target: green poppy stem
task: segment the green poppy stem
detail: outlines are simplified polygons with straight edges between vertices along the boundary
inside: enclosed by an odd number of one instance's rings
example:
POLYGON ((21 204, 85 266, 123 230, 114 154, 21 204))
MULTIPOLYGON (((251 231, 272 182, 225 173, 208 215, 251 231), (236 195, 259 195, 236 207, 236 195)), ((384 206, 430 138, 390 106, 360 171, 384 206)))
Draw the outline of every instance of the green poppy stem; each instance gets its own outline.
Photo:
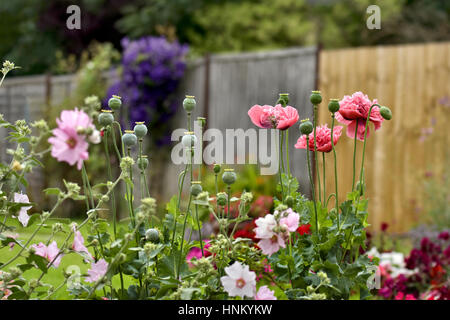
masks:
POLYGON ((316 233, 317 235, 319 231, 318 218, 316 205, 315 194, 315 189, 312 174, 310 161, 309 152, 309 137, 310 136, 306 135, 306 145, 307 159, 308 173, 310 181, 312 193, 312 199, 314 207, 315 219, 316 229, 316 233))

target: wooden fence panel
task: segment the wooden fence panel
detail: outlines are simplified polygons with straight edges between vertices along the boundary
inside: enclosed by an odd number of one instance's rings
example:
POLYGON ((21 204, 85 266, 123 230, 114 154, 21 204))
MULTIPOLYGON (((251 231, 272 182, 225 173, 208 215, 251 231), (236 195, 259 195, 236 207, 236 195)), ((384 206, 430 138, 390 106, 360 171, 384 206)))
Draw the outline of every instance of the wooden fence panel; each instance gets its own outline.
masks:
MULTIPOLYGON (((426 171, 430 171, 437 176, 443 172, 449 144, 448 108, 438 102, 445 97, 450 97, 450 43, 432 43, 428 44, 358 48, 323 51, 320 57, 320 86, 324 99, 320 107, 319 117, 320 123, 327 122, 330 126, 331 120, 327 105, 330 98, 340 98, 361 90, 372 99, 377 98, 380 104, 389 106, 393 113, 393 120, 384 122, 381 129, 375 133, 371 129, 371 136, 368 138, 365 163, 366 169, 367 196, 369 200, 369 222, 378 230, 382 221, 391 224, 391 231, 405 231, 416 223, 424 211, 423 179, 426 171), (434 132, 424 141, 420 138, 422 129, 434 125, 434 132)), ((345 130, 337 146, 340 196, 341 201, 345 199, 345 193, 351 189, 352 175, 353 140, 346 137, 345 130)), ((329 192, 334 191, 333 157, 331 153, 326 156, 327 166, 326 170, 327 180, 326 187, 329 192)), ((361 160, 362 142, 358 142, 356 173, 358 178, 361 160)))

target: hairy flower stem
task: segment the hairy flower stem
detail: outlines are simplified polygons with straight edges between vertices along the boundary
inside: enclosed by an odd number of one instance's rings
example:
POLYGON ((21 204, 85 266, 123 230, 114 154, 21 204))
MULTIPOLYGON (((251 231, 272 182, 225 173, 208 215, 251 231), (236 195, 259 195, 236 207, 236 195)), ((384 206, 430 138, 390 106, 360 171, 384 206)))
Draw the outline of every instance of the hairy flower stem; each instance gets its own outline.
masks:
POLYGON ((200 223, 198 211, 198 206, 199 205, 195 204, 195 208, 197 224, 198 228, 199 236, 200 245, 202 254, 203 257, 204 255, 203 244, 201 228, 200 223))
MULTIPOLYGON (((112 129, 108 126, 104 132, 104 141, 103 139, 104 144, 105 154, 107 159, 106 164, 107 162, 107 169, 108 177, 109 181, 112 181, 113 177, 112 176, 112 171, 110 161, 110 156, 108 140, 109 131, 112 129)), ((117 225, 116 227, 117 214, 116 205, 115 194, 114 189, 111 194, 111 205, 113 220, 113 224, 114 240, 116 240, 117 234, 117 225)))
POLYGON ((335 119, 335 115, 336 114, 332 113, 332 117, 331 134, 331 142, 334 160, 334 164, 335 182, 335 206, 337 217, 338 229, 340 225, 340 217, 338 205, 338 200, 339 202, 338 195, 338 184, 337 165, 337 159, 335 147, 334 145, 333 134, 335 119))
POLYGON ((322 152, 323 169, 323 204, 325 207, 326 197, 326 189, 325 182, 326 184, 325 173, 325 152, 322 152))
POLYGON ((352 187, 352 192, 354 189, 355 183, 355 179, 356 161, 356 155, 357 139, 358 121, 358 119, 356 119, 356 123, 354 137, 354 145, 353 162, 353 170, 352 187))
MULTIPOLYGON (((320 173, 318 163, 317 143, 316 134, 317 124, 317 120, 318 114, 317 116, 318 106, 314 104, 314 115, 313 119, 314 137, 314 153, 315 167, 315 171, 317 175, 318 190, 319 198, 319 202, 321 202, 321 186, 320 173)), ((310 145, 307 145, 307 149, 308 147, 310 145)))
POLYGON ((315 191, 314 183, 312 175, 311 168, 309 153, 309 137, 310 136, 306 135, 306 145, 307 161, 308 171, 311 187, 312 195, 312 199, 314 207, 315 217, 316 230, 316 234, 318 234, 319 230, 318 219, 316 204, 315 191))
POLYGON ((280 133, 279 142, 279 166, 278 170, 280 183, 281 193, 281 199, 283 203, 284 201, 284 191, 282 177, 282 159, 283 155, 282 150, 282 143, 283 143, 281 134, 280 133))
POLYGON ((187 220, 188 215, 192 212, 190 212, 190 208, 192 197, 192 195, 190 195, 187 209, 185 215, 184 221, 183 223, 183 227, 181 235, 181 242, 180 247, 179 258, 177 266, 177 270, 176 279, 178 279, 180 274, 182 262, 183 252, 184 239, 185 235, 187 220))
POLYGON ((43 220, 38 226, 27 241, 21 248, 17 254, 15 255, 9 260, 0 266, 0 270, 4 268, 16 260, 26 248, 39 231, 44 225, 46 220, 52 216, 52 215, 61 204, 63 202, 68 198, 66 195, 65 197, 59 198, 58 199, 55 205, 50 212, 47 218, 43 219, 43 220))
POLYGON ((364 162, 365 158, 366 142, 367 132, 369 124, 370 116, 371 111, 373 107, 378 106, 379 108, 382 107, 378 104, 373 104, 370 108, 368 113, 365 126, 364 139, 362 155, 362 159, 360 175, 359 179, 361 187, 362 189, 363 177, 364 162))

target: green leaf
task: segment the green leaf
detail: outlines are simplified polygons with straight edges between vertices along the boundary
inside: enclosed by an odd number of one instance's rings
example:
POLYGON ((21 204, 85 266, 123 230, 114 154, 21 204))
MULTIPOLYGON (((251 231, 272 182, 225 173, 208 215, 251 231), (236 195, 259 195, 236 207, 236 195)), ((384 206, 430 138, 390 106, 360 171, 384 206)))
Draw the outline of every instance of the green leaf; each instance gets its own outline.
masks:
POLYGON ((57 196, 61 194, 62 191, 58 188, 48 188, 43 190, 46 195, 57 195, 57 196))

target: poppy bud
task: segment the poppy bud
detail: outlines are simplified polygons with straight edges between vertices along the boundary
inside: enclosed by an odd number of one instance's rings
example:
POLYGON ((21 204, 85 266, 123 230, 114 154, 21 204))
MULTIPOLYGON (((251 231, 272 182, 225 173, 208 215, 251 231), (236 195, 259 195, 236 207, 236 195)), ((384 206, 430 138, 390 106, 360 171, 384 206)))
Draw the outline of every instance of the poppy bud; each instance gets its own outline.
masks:
POLYGON ((201 181, 192 181, 192 185, 191 186, 190 191, 193 196, 196 196, 200 194, 203 190, 201 185, 201 181))
POLYGON ((114 121, 114 117, 111 112, 110 110, 102 110, 98 117, 98 120, 101 125, 105 127, 112 124, 114 121))
POLYGON ((234 171, 234 169, 226 169, 223 171, 225 171, 222 176, 222 179, 225 184, 229 185, 233 184, 236 180, 236 174, 234 171))
POLYGON ((148 157, 144 155, 140 157, 139 158, 137 162, 139 169, 144 170, 148 167, 149 162, 147 158, 148 157))
POLYGON ((299 127, 300 131, 303 135, 309 135, 313 130, 313 124, 309 121, 305 121, 301 123, 299 127))
POLYGON ((310 96, 310 100, 313 105, 317 105, 321 103, 322 99, 322 97, 320 91, 312 91, 311 95, 310 96))
POLYGON ((361 184, 359 180, 356 185, 356 190, 359 191, 359 195, 362 196, 364 195, 364 185, 362 182, 361 184))
POLYGON ((126 147, 131 147, 137 144, 137 138, 136 136, 132 130, 125 130, 125 134, 122 137, 122 141, 126 147))
POLYGON ((183 101, 183 108, 184 108, 186 112, 190 113, 195 109, 196 105, 195 97, 194 96, 190 96, 186 95, 186 97, 183 101))
POLYGON ((328 105, 328 108, 331 113, 335 113, 335 112, 339 111, 340 107, 340 105, 338 99, 330 99, 330 101, 328 105))
POLYGON ((157 229, 151 228, 152 229, 148 229, 145 233, 146 240, 151 241, 153 243, 158 243, 160 239, 159 233, 157 229))
POLYGON ((382 117, 387 120, 391 120, 392 118, 392 114, 391 110, 387 107, 386 106, 382 106, 379 110, 382 117))
POLYGON ((121 98, 118 96, 114 95, 109 99, 108 104, 108 106, 113 110, 117 110, 121 107, 122 103, 121 98))
POLYGON ((221 168, 220 164, 214 164, 214 165, 213 169, 214 173, 218 174, 221 170, 221 168))
POLYGON ((288 196, 287 198, 286 196, 286 203, 291 209, 294 204, 294 200, 292 196, 288 196))
POLYGON ((134 127, 134 131, 137 137, 141 139, 146 135, 148 131, 147 126, 143 123, 145 122, 136 122, 136 125, 134 127))
POLYGON ((227 199, 228 197, 226 193, 222 192, 217 194, 217 204, 221 206, 225 206, 227 203, 227 199))

